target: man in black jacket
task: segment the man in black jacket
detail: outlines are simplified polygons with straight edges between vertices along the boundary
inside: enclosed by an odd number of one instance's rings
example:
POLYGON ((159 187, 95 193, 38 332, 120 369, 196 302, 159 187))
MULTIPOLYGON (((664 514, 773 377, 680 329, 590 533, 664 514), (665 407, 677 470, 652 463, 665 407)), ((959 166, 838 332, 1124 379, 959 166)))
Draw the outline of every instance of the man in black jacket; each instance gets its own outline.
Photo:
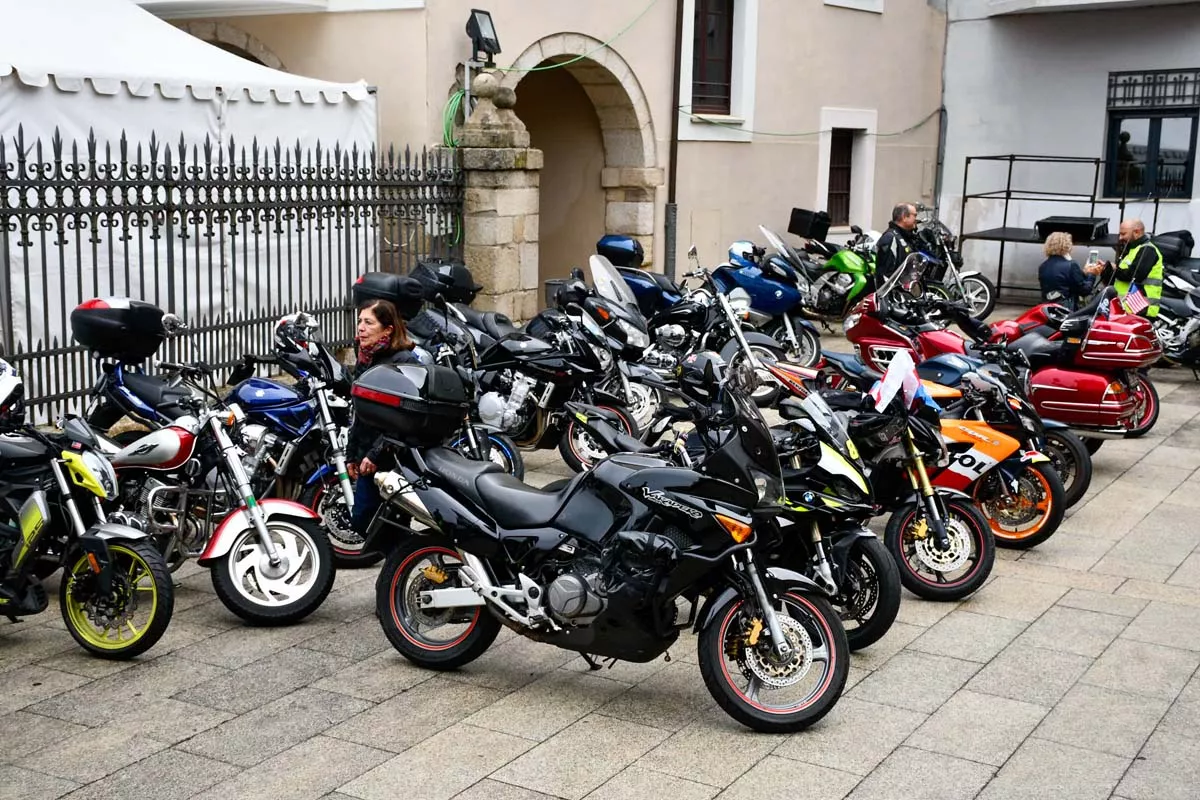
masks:
POLYGON ((877 255, 875 272, 877 286, 881 285, 904 261, 906 257, 916 250, 915 230, 917 223, 917 208, 911 203, 900 203, 894 207, 889 225, 876 244, 877 255))

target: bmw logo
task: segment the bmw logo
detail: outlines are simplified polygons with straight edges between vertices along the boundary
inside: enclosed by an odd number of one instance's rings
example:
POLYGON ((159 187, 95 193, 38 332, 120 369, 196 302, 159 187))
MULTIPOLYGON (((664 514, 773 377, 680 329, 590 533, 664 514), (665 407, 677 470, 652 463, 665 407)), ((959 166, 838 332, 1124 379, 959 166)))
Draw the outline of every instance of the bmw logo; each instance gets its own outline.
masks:
POLYGON ((815 494, 811 492, 806 492, 802 498, 805 503, 810 504, 815 501, 815 494))

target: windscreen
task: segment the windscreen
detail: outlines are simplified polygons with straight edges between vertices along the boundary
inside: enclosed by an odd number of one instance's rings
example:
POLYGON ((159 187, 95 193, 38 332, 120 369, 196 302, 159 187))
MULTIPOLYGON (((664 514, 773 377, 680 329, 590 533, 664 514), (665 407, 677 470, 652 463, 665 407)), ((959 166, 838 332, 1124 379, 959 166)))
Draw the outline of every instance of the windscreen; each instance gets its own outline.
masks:
POLYGON ((800 406, 817 426, 824 430, 834 444, 844 451, 850 438, 847 426, 843 418, 837 415, 817 392, 809 392, 804 399, 800 401, 800 406))
POLYGON ((798 266, 802 263, 797 252, 778 235, 761 225, 758 227, 772 248, 781 255, 788 259, 792 265, 798 266))
POLYGON ((597 293, 602 297, 611 301, 634 309, 638 308, 636 297, 613 264, 605 256, 593 255, 589 259, 589 265, 592 275, 592 281, 597 293))

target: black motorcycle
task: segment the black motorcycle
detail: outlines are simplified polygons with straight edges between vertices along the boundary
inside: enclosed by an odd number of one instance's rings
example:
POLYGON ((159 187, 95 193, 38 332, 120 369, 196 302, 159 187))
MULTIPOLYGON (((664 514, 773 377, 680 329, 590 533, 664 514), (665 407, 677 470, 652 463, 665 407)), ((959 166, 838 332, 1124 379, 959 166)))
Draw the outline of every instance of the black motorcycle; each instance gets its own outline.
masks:
POLYGON ((729 395, 741 419, 734 435, 706 462, 704 474, 646 456, 611 456, 558 492, 535 490, 487 465, 470 462, 436 444, 440 430, 455 423, 470 408, 470 391, 455 371, 435 366, 380 366, 363 375, 354 389, 356 413, 393 432, 397 470, 376 476, 386 503, 368 531, 369 542, 390 551, 377 583, 377 611, 388 641, 411 662, 432 669, 453 669, 475 660, 491 645, 503 624, 526 637, 580 653, 598 670, 597 658, 649 662, 664 653, 688 627, 697 630, 700 671, 711 694, 724 710, 741 723, 760 731, 791 732, 813 724, 834 706, 844 686, 850 659, 845 633, 819 587, 802 574, 758 563, 764 540, 788 534, 776 524, 783 487, 771 432, 753 405, 736 392, 729 395), (416 533, 393 519, 410 517, 429 527, 416 533))

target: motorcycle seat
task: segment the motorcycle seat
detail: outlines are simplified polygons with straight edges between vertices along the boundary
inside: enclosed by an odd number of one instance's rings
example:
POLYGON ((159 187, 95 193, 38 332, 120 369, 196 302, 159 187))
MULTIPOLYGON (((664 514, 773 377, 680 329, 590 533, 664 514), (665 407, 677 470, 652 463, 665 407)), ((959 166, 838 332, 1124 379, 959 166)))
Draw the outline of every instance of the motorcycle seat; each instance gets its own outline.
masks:
POLYGON ((1193 312, 1186 298, 1160 297, 1160 307, 1168 310, 1177 317, 1184 318, 1191 317, 1193 312))
POLYGON ((485 475, 504 472, 500 466, 490 461, 484 462, 467 459, 453 450, 438 447, 424 451, 423 458, 430 471, 442 477, 467 498, 479 505, 483 505, 483 499, 477 488, 478 479, 485 475))
POLYGON ((505 472, 490 472, 480 476, 476 481, 476 487, 482 500, 482 506, 498 524, 508 529, 528 529, 548 526, 558 515, 573 491, 576 481, 572 480, 558 491, 547 491, 530 486, 505 472))
POLYGON ((163 378, 134 372, 126 372, 123 376, 123 383, 127 389, 146 404, 168 417, 176 418, 187 414, 181 403, 183 399, 191 397, 191 392, 187 388, 170 386, 167 380, 163 378))
POLYGON ((514 325, 509 317, 501 313, 488 311, 482 312, 464 304, 455 303, 455 308, 461 312, 469 325, 477 330, 482 331, 497 340, 509 334, 522 330, 514 325))
POLYGON ((823 350, 821 355, 825 360, 834 364, 848 375, 859 378, 877 380, 882 378, 882 374, 871 369, 864 364, 853 354, 846 354, 823 350))
POLYGON ((1007 344, 1007 349, 1023 352, 1030 361, 1031 366, 1036 367, 1051 363, 1056 360, 1063 348, 1063 341, 1052 341, 1037 333, 1028 333, 1007 344))

